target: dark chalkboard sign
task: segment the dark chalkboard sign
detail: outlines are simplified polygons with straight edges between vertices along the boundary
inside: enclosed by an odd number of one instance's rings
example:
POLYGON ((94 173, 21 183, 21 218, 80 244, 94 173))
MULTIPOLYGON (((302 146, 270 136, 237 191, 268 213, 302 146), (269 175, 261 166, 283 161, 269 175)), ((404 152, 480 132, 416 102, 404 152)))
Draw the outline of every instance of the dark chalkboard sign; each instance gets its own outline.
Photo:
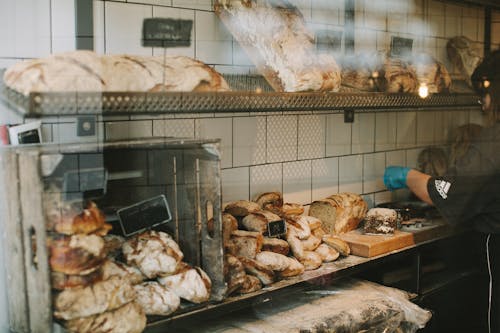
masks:
POLYGON ((161 195, 145 200, 124 208, 120 209, 116 212, 124 235, 129 236, 143 231, 168 222, 172 220, 172 218, 168 203, 164 195, 161 195))
POLYGON ((143 20, 142 43, 143 46, 154 47, 188 47, 191 43, 191 33, 193 25, 193 21, 189 20, 165 18, 148 18, 143 20))
POLYGON ((403 58, 410 57, 412 52, 413 39, 392 36, 391 41, 391 51, 390 53, 392 57, 396 57, 403 58))
POLYGON ((268 223, 268 236, 271 237, 278 237, 286 234, 286 224, 284 220, 279 220, 277 221, 272 221, 268 223))

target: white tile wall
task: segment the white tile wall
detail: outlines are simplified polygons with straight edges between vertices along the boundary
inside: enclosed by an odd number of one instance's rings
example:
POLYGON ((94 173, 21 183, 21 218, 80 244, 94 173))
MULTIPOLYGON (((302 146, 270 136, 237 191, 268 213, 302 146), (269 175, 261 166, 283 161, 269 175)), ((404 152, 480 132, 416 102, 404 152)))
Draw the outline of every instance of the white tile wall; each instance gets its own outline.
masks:
POLYGON ((396 148, 396 139, 397 117, 397 113, 393 112, 385 112, 381 113, 376 113, 376 117, 375 121, 376 125, 375 130, 375 151, 380 151, 394 149, 396 148))
POLYGON ((307 204, 311 202, 311 160, 305 161, 291 162, 283 165, 283 197, 285 202, 289 202, 303 204, 307 204))
POLYGON ((385 163, 385 153, 375 153, 373 154, 365 154, 363 160, 363 189, 362 193, 367 193, 379 191, 386 189, 383 184, 383 176, 386 164, 385 163))
POLYGON ((152 47, 142 47, 141 42, 142 24, 144 19, 152 17, 152 6, 148 6, 137 4, 128 4, 124 5, 120 3, 110 2, 105 2, 105 49, 107 54, 118 54, 125 53, 141 55, 152 55, 152 47))
POLYGON ((254 198, 258 194, 269 191, 283 191, 283 166, 279 163, 271 164, 255 166, 250 167, 250 198, 254 198))
POLYGON ((195 132, 194 119, 166 119, 164 120, 158 120, 153 122, 153 136, 175 137, 180 138, 194 138, 195 132))
POLYGON ((73 15, 69 15, 67 14, 75 12, 74 1, 60 0, 51 0, 51 5, 52 13, 51 17, 52 33, 52 52, 62 52, 75 50, 76 47, 75 42, 76 33, 75 32, 75 19, 73 15))
POLYGON ((320 158, 325 156, 325 132, 326 128, 325 119, 326 115, 302 115, 298 117, 298 159, 305 159, 320 158))
POLYGON ((326 157, 335 156, 346 155, 351 153, 352 132, 352 123, 344 123, 344 118, 343 114, 332 114, 330 115, 326 115, 326 122, 327 126, 326 133, 326 157))
POLYGON ((312 200, 318 200, 339 192, 339 158, 335 157, 336 158, 329 158, 314 160, 312 162, 312 200))
POLYGON ((196 21, 196 57, 200 60, 210 64, 232 64, 232 36, 213 12, 208 12, 196 11, 195 17, 196 21))
POLYGON ((267 118, 267 162, 271 163, 287 161, 292 161, 297 159, 297 116, 293 115, 291 116, 271 116, 267 118))
POLYGON ((221 152, 222 156, 221 167, 224 168, 232 167, 232 139, 233 135, 232 130, 232 118, 204 118, 200 119, 195 119, 195 138, 221 138, 221 152))
POLYGON ((221 181, 223 185, 222 192, 222 202, 229 202, 239 200, 249 200, 249 179, 250 181, 249 168, 247 167, 240 168, 224 169, 221 172, 221 181))
POLYGON ((266 117, 237 117, 233 119, 233 133, 235 134, 233 138, 233 167, 262 164, 266 162, 266 117))
MULTIPOLYGON (((195 24, 194 26, 195 18, 195 12, 192 10, 188 10, 184 9, 154 6, 153 9, 153 17, 171 18, 175 19, 192 20, 193 22, 193 28, 191 32, 192 41, 195 40, 196 36, 194 36, 195 24)), ((195 43, 191 41, 191 45, 189 47, 161 48, 153 48, 153 55, 163 55, 164 53, 169 54, 182 55, 191 57, 195 57, 195 43)), ((161 0, 157 2, 171 3, 169 1, 161 1, 161 0)))
POLYGON ((417 120, 416 118, 417 126, 417 145, 431 145, 435 143, 435 112, 423 111, 418 111, 417 114, 417 120))
POLYGON ((203 10, 213 10, 213 4, 214 0, 172 0, 172 4, 174 7, 178 7, 194 9, 203 10))
POLYGON ((399 148, 407 148, 415 146, 416 142, 416 112, 401 112, 397 114, 397 142, 396 146, 399 148))
POLYGON ((355 119, 352 125, 352 154, 374 152, 375 132, 375 113, 360 113, 355 115, 355 119))
POLYGON ((344 156, 339 158, 339 192, 347 192, 362 193, 362 178, 363 168, 363 155, 352 155, 350 156, 344 156))

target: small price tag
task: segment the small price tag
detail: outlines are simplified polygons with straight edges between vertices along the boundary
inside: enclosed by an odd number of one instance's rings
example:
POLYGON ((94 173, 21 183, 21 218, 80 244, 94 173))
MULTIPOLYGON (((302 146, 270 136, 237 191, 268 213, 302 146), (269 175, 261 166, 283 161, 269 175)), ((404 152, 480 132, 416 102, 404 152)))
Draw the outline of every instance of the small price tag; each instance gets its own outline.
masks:
POLYGON ((148 18, 143 21, 142 45, 150 47, 189 47, 191 43, 191 33, 193 25, 193 20, 188 20, 165 18, 148 18))
POLYGON ((272 221, 268 223, 268 236, 271 237, 278 237, 282 235, 285 235, 287 230, 285 221, 283 220, 279 220, 277 221, 272 221))
POLYGON ((124 235, 129 236, 168 222, 172 220, 172 218, 168 203, 164 195, 160 195, 155 197, 142 201, 127 207, 122 208, 117 211, 117 215, 124 235))
POLYGON ((396 57, 403 58, 411 56, 412 51, 413 39, 392 36, 391 41, 391 51, 390 53, 392 57, 396 57))

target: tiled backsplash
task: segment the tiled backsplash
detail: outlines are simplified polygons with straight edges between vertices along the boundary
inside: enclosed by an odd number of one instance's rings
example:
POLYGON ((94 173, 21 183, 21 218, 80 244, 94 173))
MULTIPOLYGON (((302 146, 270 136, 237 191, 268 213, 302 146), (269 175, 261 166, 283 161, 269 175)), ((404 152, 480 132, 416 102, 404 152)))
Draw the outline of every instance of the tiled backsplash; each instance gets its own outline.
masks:
MULTIPOLYGON (((351 191, 365 194, 365 198, 372 204, 390 200, 392 195, 405 195, 406 192, 388 193, 380 180, 385 166, 393 164, 416 166, 419 152, 427 146, 446 146, 452 130, 462 123, 482 121, 478 110, 378 110, 374 112, 356 112, 354 123, 345 123, 343 114, 338 112, 250 113, 226 114, 178 114, 174 115, 122 117, 97 117, 96 135, 88 137, 76 137, 76 118, 56 117, 43 119, 43 140, 57 142, 117 140, 123 138, 162 136, 208 138, 221 137, 223 201, 252 198, 258 192, 274 190, 284 191, 285 200, 304 204, 340 191, 351 191)), ((214 13, 212 0, 148 0, 114 1, 94 0, 94 49, 100 53, 163 54, 164 50, 141 47, 141 21, 147 17, 166 17, 192 19, 194 23, 192 34, 193 41, 190 47, 169 49, 165 52, 187 55, 208 63, 223 73, 246 73, 254 71, 253 65, 214 13)), ((482 10, 478 7, 428 0, 411 0, 407 2, 398 0, 355 0, 355 51, 388 50, 392 36, 412 38, 414 51, 431 53, 453 71, 446 57, 445 44, 450 37, 463 34, 482 44, 483 40, 484 23, 482 10)), ((0 67, 5 67, 22 58, 41 57, 50 53, 74 49, 73 0, 0 0, 0 67)), ((291 0, 301 11, 309 27, 314 31, 324 30, 343 31, 344 17, 344 0, 291 0)), ((493 12, 493 49, 500 45, 500 14, 493 12)))

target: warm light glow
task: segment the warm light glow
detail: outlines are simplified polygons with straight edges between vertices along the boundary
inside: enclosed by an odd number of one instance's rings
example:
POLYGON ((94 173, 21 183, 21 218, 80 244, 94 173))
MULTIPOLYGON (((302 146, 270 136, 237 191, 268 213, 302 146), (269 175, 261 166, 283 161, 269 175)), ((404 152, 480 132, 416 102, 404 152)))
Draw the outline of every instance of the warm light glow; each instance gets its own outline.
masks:
POLYGON ((372 78, 378 78, 379 76, 379 75, 378 71, 373 71, 372 74, 372 78))
POLYGON ((262 89, 259 87, 258 86, 255 90, 256 93, 262 93, 262 89))
POLYGON ((488 80, 484 80, 483 82, 483 86, 485 89, 489 87, 490 85, 490 81, 488 80))
POLYGON ((424 83, 422 83, 419 88, 418 90, 418 94, 421 98, 425 98, 428 97, 429 93, 429 91, 427 85, 424 83))

